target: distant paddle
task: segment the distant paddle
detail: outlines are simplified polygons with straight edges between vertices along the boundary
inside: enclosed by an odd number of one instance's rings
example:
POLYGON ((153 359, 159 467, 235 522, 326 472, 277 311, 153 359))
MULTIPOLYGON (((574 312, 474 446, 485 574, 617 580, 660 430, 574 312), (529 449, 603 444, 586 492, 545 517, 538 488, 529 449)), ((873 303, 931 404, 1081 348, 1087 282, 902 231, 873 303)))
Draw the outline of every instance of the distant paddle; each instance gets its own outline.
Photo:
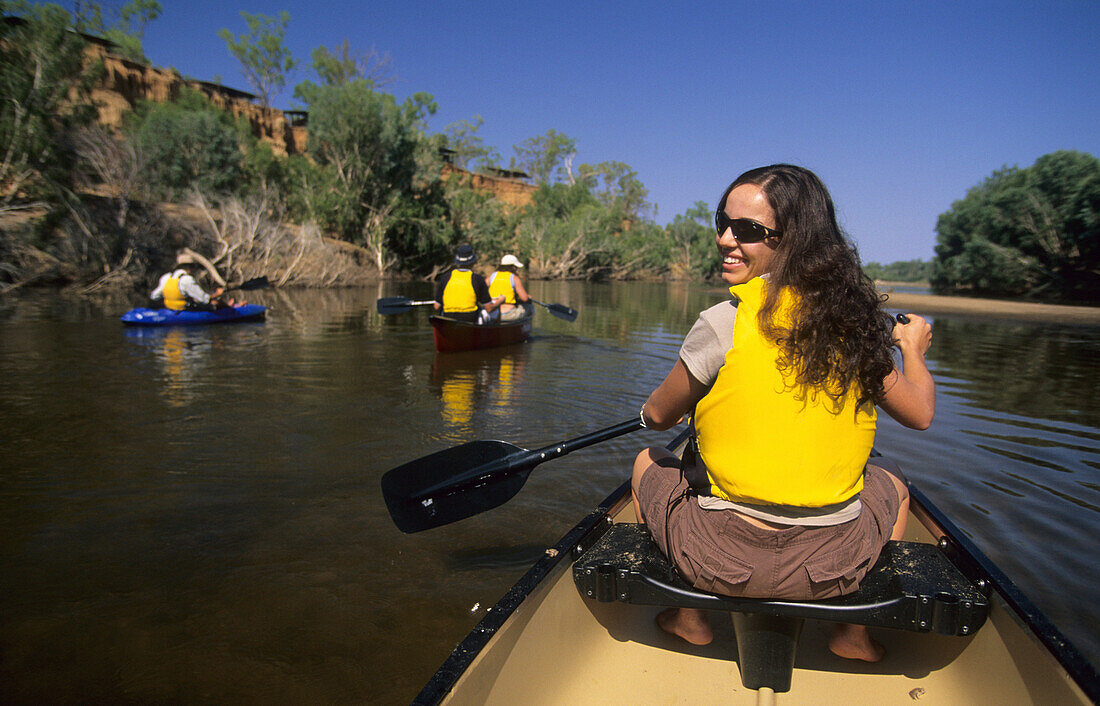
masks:
POLYGON ((423 301, 415 301, 405 297, 385 297, 377 300, 377 309, 380 314, 385 315, 390 315, 404 313, 415 307, 430 305, 435 302, 431 300, 423 301))
POLYGON ((544 307, 554 316, 570 322, 574 321, 578 317, 578 312, 574 309, 570 307, 555 303, 548 304, 532 299, 532 302, 544 307))
POLYGON ((228 286, 223 290, 226 292, 236 290, 251 290, 264 289, 269 286, 269 281, 267 276, 261 276, 247 280, 237 285, 228 286))

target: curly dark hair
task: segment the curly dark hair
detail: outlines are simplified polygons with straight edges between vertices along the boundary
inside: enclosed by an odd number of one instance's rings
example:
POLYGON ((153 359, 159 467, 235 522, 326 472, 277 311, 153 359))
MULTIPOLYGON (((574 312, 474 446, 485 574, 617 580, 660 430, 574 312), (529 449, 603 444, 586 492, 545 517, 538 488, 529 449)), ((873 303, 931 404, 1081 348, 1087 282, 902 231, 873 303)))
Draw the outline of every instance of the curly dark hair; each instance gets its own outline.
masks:
POLYGON ((857 250, 837 224, 833 201, 821 180, 809 170, 792 165, 778 164, 749 170, 737 178, 722 195, 718 208, 723 210, 729 193, 740 184, 754 184, 762 189, 775 215, 777 229, 781 234, 772 259, 766 297, 758 316, 761 332, 780 346, 779 366, 804 393, 808 390, 823 390, 839 412, 853 384, 859 384, 857 408, 868 402, 880 402, 884 393, 883 381, 894 367, 892 323, 880 306, 886 298, 878 293, 872 281, 862 270, 857 250), (789 324, 777 322, 774 315, 784 289, 795 293, 789 324))

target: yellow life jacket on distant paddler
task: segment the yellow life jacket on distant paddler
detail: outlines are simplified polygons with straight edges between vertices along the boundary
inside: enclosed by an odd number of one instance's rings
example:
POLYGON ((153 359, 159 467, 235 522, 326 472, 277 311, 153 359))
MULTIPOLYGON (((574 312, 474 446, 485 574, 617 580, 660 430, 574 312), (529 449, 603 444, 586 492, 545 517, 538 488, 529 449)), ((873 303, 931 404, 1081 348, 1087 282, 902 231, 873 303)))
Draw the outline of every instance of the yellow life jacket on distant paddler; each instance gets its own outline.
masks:
MULTIPOLYGON (((858 389, 853 385, 839 411, 821 390, 799 390, 777 366, 778 345, 761 334, 757 316, 768 284, 759 277, 729 289, 739 301, 732 342, 714 384, 696 407, 695 420, 701 458, 707 469, 712 495, 734 502, 754 504, 818 507, 844 502, 862 490, 864 468, 873 444, 877 418, 874 404, 866 403, 857 410, 858 389)), ((789 322, 792 294, 785 294, 775 312, 777 323, 789 322)))
POLYGON ((179 283, 183 275, 173 273, 165 283, 162 289, 162 292, 165 308, 177 311, 181 311, 185 309, 187 305, 188 299, 183 293, 180 288, 179 283))
POLYGON ((501 295, 505 297, 503 304, 516 305, 516 298, 512 273, 497 271, 490 276, 489 285, 489 293, 491 298, 495 298, 501 295))
POLYGON ((472 283, 472 270, 453 270, 443 291, 442 304, 444 313, 465 313, 477 311, 478 305, 475 292, 472 283))

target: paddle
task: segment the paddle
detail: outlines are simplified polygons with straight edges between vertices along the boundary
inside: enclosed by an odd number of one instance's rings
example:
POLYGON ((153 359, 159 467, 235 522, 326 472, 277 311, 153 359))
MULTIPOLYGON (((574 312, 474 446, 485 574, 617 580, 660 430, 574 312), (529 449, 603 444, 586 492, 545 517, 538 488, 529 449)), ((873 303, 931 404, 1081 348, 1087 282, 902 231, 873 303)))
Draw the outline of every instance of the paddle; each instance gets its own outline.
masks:
POLYGON ((235 290, 250 290, 263 289, 269 287, 269 279, 265 276, 261 276, 247 280, 237 285, 229 286, 224 289, 222 293, 235 290))
POLYGON ((377 300, 377 308, 379 313, 383 315, 387 315, 403 313, 409 311, 412 307, 431 305, 435 301, 416 301, 403 297, 385 297, 377 300))
MULTIPOLYGON (((265 276, 258 277, 246 280, 239 284, 225 287, 220 294, 211 297, 211 306, 219 306, 214 302, 223 302, 228 305, 223 299, 228 292, 236 290, 242 290, 246 291, 251 290, 263 289, 269 287, 269 279, 265 276)), ((238 307, 244 304, 242 303, 232 305, 238 307)))
POLYGON ((547 304, 536 300, 531 299, 532 302, 546 308, 554 316, 570 322, 574 321, 577 317, 578 313, 575 309, 556 303, 547 304))
POLYGON ((413 533, 458 521, 499 506, 515 496, 523 486, 532 469, 541 463, 597 443, 642 429, 639 419, 635 418, 589 434, 532 451, 501 441, 474 441, 428 455, 387 471, 381 479, 381 487, 387 507, 396 526, 404 533, 413 533))

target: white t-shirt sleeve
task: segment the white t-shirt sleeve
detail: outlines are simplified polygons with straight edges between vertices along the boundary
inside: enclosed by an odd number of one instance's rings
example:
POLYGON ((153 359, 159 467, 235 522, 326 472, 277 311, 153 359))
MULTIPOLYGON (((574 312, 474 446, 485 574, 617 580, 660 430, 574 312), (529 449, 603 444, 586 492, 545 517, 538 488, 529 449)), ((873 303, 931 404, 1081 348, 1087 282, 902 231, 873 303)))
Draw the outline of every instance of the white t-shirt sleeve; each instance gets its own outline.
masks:
POLYGON ((205 303, 209 303, 210 297, 195 281, 190 275, 186 274, 180 278, 179 283, 180 290, 187 296, 194 301, 205 303))
POLYGON ((164 274, 159 280, 158 284, 149 297, 154 300, 163 298, 163 289, 166 283, 171 276, 171 272, 164 274))
POLYGON ((732 338, 737 309, 735 302, 725 301, 702 312, 686 336, 680 350, 680 357, 691 375, 700 382, 708 386, 712 384, 724 362, 725 356, 732 344, 732 338))

